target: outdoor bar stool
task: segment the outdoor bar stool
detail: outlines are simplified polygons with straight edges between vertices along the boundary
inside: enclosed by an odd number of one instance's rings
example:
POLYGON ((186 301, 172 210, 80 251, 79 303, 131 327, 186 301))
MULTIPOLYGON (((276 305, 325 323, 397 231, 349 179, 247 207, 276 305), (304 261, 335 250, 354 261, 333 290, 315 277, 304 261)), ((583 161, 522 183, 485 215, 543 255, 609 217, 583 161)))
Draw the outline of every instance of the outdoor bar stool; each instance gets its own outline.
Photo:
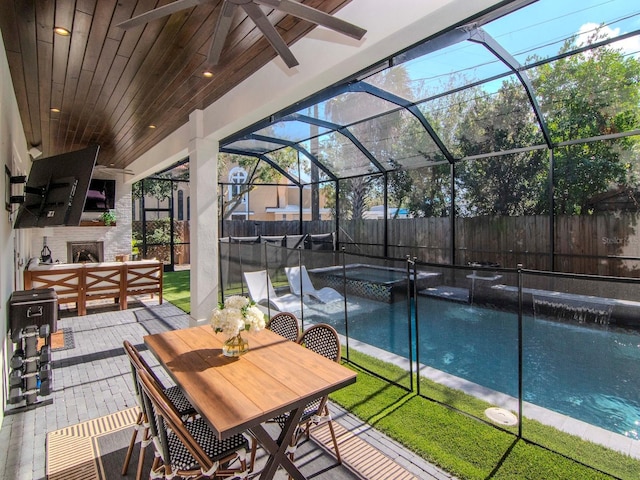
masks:
POLYGON ((165 388, 136 348, 126 339, 123 343, 124 349, 129 359, 134 385, 134 389, 136 396, 136 400, 140 409, 123 465, 122 475, 126 475, 139 430, 142 428, 143 432, 140 449, 136 480, 140 480, 143 466, 146 447, 150 441, 148 422, 142 401, 141 394, 137 377, 137 372, 140 370, 146 371, 162 389, 166 396, 175 408, 181 418, 186 419, 194 417, 197 413, 191 404, 185 397, 180 388, 176 386, 165 388))
POLYGON ((297 317, 293 313, 287 312, 280 312, 272 317, 267 324, 266 328, 274 332, 291 341, 296 342, 298 341, 300 331, 297 317))
POLYGON ((248 475, 246 457, 249 444, 244 435, 240 433, 220 441, 202 416, 190 422, 183 422, 179 414, 161 388, 145 370, 139 370, 138 375, 141 395, 149 421, 149 430, 156 450, 150 478, 172 478, 176 476, 186 478, 217 478, 225 476, 233 476, 233 478, 246 479, 248 475), (237 460, 238 468, 231 468, 237 460))

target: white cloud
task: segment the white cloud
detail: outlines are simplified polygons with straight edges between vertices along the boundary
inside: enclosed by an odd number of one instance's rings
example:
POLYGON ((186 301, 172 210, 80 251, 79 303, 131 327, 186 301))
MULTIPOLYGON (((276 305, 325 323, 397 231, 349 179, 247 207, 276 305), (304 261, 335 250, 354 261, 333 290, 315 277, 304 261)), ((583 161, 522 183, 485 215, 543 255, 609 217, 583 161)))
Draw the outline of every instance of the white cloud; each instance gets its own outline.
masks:
MULTIPOLYGON (((621 49, 622 52, 626 54, 632 54, 636 57, 640 56, 640 36, 634 36, 617 42, 612 46, 616 49, 621 49)), ((593 41, 592 37, 599 26, 598 24, 589 22, 582 25, 578 31, 577 44, 579 46, 587 45, 593 41)), ((607 26, 599 28, 599 37, 614 38, 620 36, 620 29, 618 28, 613 29, 607 26)))

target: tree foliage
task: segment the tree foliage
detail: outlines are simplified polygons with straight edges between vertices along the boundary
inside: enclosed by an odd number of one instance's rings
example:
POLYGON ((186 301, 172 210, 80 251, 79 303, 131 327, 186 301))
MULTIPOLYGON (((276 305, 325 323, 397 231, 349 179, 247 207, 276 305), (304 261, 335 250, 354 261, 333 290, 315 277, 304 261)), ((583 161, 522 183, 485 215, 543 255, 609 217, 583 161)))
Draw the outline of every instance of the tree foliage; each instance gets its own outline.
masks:
MULTIPOLYGON (((528 215, 541 213, 541 192, 545 192, 546 168, 545 153, 538 150, 477 160, 463 161, 458 164, 456 182, 459 193, 459 214, 490 215, 528 215)), ((507 151, 527 146, 539 144, 543 141, 538 124, 534 120, 533 113, 523 88, 513 80, 504 81, 496 93, 477 96, 461 123, 458 133, 458 147, 465 157, 494 152, 507 151)))
MULTIPOLYGON (((554 141, 560 142, 618 133, 632 130, 640 125, 640 61, 609 47, 601 47, 577 55, 573 55, 539 67, 535 71, 534 84, 554 141)), ((594 142, 558 148, 554 151, 556 214, 584 214, 590 198, 613 187, 635 181, 631 166, 635 159, 630 158, 637 140, 629 137, 612 142, 594 142)), ((601 38, 597 31, 589 41, 593 42, 601 38)), ((563 52, 576 46, 569 42, 563 48, 563 52)))

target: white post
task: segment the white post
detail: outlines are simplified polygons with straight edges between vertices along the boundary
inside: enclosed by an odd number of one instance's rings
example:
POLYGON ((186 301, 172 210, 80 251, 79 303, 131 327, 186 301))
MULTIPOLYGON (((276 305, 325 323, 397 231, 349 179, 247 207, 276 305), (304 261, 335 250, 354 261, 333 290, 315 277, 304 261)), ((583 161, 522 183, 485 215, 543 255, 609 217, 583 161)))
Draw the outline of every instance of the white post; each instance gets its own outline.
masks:
POLYGON ((218 176, 217 172, 219 144, 217 140, 203 138, 203 111, 197 110, 190 115, 190 131, 189 154, 191 209, 190 225, 191 237, 190 250, 191 248, 190 299, 191 316, 190 325, 194 326, 207 321, 210 313, 217 305, 219 284, 218 239, 218 209, 217 192, 218 176))

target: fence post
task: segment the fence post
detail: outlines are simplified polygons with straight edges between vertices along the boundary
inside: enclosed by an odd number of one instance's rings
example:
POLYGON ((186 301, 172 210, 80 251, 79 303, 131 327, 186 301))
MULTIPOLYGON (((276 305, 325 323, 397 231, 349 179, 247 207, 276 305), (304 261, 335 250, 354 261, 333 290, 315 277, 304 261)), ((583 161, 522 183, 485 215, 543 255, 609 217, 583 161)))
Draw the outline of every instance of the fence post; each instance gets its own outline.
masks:
POLYGON ((418 320, 417 297, 417 288, 416 290, 417 278, 416 263, 417 257, 412 258, 407 254, 407 279, 408 283, 407 287, 408 313, 407 311, 408 327, 409 368, 410 380, 410 388, 412 392, 414 388, 413 366, 414 362, 413 354, 412 327, 412 298, 414 303, 413 316, 415 323, 416 337, 415 356, 417 377, 416 379, 418 396, 420 393, 419 370, 418 361, 419 357, 418 334, 418 320), (412 276, 411 267, 413 267, 413 285, 411 281, 412 276))
POLYGON ((522 264, 517 264, 518 304, 518 420, 518 437, 522 438, 523 399, 523 291, 522 264))
MULTIPOLYGON (((301 327, 304 332, 304 305, 303 300, 304 294, 302 284, 303 284, 302 279, 302 249, 300 244, 297 249, 298 251, 298 264, 299 272, 300 286, 299 284, 300 292, 300 305, 301 313, 300 311, 301 319, 301 327)), ((285 248, 287 247, 282 247, 285 248)))
MULTIPOLYGON (((218 268, 220 291, 220 296, 218 299, 218 303, 223 302, 225 297, 224 292, 223 275, 222 271, 223 271, 221 245, 220 239, 218 239, 218 268)), ((229 275, 229 269, 227 265, 227 279, 229 275)), ((241 281, 241 290, 242 288, 242 279, 241 281)))
POLYGON ((270 277, 268 265, 268 259, 267 242, 264 242, 264 255, 265 277, 265 283, 267 286, 267 303, 268 315, 271 319, 271 305, 270 292, 268 286, 270 281, 270 277))
POLYGON ((345 335, 346 358, 348 362, 350 360, 349 355, 350 350, 349 347, 349 340, 348 317, 347 289, 346 272, 346 251, 345 246, 341 247, 343 274, 343 287, 344 309, 345 335))

